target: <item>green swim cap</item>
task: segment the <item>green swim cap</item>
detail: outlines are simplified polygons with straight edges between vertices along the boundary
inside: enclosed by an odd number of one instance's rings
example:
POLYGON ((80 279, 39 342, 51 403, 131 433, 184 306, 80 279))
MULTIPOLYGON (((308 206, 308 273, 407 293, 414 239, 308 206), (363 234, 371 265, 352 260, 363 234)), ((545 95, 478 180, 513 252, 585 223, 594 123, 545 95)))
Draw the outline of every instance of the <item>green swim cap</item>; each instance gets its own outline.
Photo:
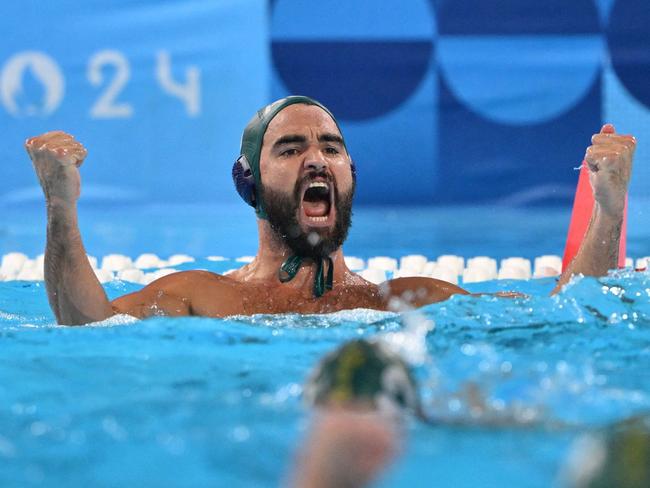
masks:
POLYGON ((304 397, 308 404, 325 406, 338 405, 348 405, 354 403, 364 403, 371 408, 388 415, 393 416, 407 410, 418 413, 420 409, 419 395, 415 380, 410 370, 404 361, 380 342, 361 340, 352 340, 322 359, 307 382, 304 389, 304 397))
POLYGON ((233 168, 233 176, 237 190, 244 200, 255 208, 258 217, 266 219, 267 217, 263 202, 260 197, 261 180, 260 165, 260 157, 264 136, 269 124, 276 115, 285 108, 294 104, 314 105, 322 109, 332 118, 340 132, 340 128, 332 113, 321 103, 307 96, 290 96, 276 101, 257 111, 244 130, 241 141, 240 158, 245 158, 254 180, 254 188, 241 188, 245 183, 240 183, 241 178, 237 177, 233 168))

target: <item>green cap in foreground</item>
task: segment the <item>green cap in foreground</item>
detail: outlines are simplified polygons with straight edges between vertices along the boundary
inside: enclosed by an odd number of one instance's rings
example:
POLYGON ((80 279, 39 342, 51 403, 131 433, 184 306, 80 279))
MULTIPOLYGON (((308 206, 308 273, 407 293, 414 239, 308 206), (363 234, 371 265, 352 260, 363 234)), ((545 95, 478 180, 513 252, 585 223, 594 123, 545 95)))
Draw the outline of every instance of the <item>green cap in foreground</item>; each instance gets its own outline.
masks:
POLYGON ((404 361, 379 341, 354 340, 348 342, 322 359, 313 372, 304 389, 305 400, 310 404, 318 406, 344 406, 361 405, 392 416, 407 410, 419 412, 419 396, 415 380, 404 361))

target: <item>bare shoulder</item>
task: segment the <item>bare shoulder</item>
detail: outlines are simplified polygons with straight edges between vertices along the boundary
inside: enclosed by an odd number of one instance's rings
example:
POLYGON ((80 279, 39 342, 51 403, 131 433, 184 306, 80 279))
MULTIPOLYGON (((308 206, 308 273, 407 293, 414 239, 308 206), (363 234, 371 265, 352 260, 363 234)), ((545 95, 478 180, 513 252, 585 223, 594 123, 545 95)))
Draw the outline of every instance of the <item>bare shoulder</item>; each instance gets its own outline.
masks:
POLYGON ((164 276, 154 281, 145 287, 142 291, 163 291, 167 293, 191 297, 194 292, 202 290, 206 288, 224 290, 238 285, 238 282, 226 276, 203 270, 190 270, 188 271, 181 271, 164 276))
POLYGON ((226 315, 233 298, 237 296, 238 283, 230 278, 207 271, 199 270, 193 270, 174 273, 160 278, 138 291, 118 298, 112 302, 113 310, 118 313, 124 313, 142 318, 154 315, 184 316, 189 315, 212 315, 217 316, 226 315), (203 305, 207 301, 212 302, 211 307, 207 311, 203 305), (197 306, 202 309, 197 312, 197 306))
POLYGON ((445 281, 432 278, 422 277, 405 277, 390 280, 385 282, 381 285, 382 291, 388 298, 399 298, 408 302, 412 305, 417 307, 446 300, 456 294, 468 294, 470 293, 454 284, 445 281))
POLYGON ((186 271, 181 271, 169 274, 154 281, 149 286, 167 287, 170 286, 185 286, 189 284, 198 283, 205 285, 212 285, 217 286, 221 285, 226 286, 237 283, 236 281, 224 275, 222 275, 205 270, 190 270, 186 271))

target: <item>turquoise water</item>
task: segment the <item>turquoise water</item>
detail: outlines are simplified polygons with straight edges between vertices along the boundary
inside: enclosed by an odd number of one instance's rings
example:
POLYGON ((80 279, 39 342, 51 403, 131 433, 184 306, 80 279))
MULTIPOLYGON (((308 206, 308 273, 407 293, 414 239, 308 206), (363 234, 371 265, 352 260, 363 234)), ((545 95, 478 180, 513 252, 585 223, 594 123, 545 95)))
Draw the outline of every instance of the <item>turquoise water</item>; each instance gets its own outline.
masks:
MULTIPOLYGON (((352 338, 404 333, 413 322, 432 321, 436 327, 425 336, 426 355, 416 368, 427 413, 438 421, 434 426, 410 421, 403 454, 378 483, 381 487, 462 487, 489 486, 547 487, 559 485, 564 461, 574 441, 584 433, 633 414, 650 410, 650 273, 619 272, 604 279, 577 279, 560 296, 548 297, 554 280, 473 284, 472 291, 521 290, 530 298, 459 297, 404 315, 358 310, 323 316, 261 316, 224 319, 156 318, 144 321, 116 318, 88 328, 55 327, 42 282, 0 282, 0 486, 103 486, 182 487, 209 486, 255 487, 276 486, 284 481, 311 415, 299 399, 303 380, 320 356, 352 338)), ((382 253, 396 257, 417 251, 433 257, 443 253, 529 256, 562 251, 564 224, 561 210, 452 210, 396 209, 377 226, 378 210, 358 211, 348 253, 366 257, 382 253)), ((114 212, 88 210, 84 231, 90 253, 186 252, 235 256, 254 252, 253 233, 241 231, 232 241, 208 249, 214 235, 249 225, 226 215, 186 219, 180 210, 170 216, 148 208, 148 220, 137 212, 114 222, 114 212), (102 234, 111 231, 111 243, 102 243, 102 234)), ((41 245, 39 216, 28 222, 19 211, 0 226, 2 251, 31 252, 41 245), (26 235, 24 247, 15 244, 26 235)), ((137 285, 115 282, 105 286, 112 297, 137 289, 137 285)), ((641 235, 629 244, 645 256, 650 241, 641 235)), ((193 266, 226 269, 233 263, 198 262, 193 266)))

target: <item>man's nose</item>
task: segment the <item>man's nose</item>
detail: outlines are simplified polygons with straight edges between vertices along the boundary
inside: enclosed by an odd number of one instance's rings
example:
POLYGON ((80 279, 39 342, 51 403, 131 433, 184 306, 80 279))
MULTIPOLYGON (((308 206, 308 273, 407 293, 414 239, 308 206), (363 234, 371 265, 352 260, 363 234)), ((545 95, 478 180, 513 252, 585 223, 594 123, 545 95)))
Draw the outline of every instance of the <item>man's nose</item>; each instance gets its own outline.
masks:
POLYGON ((321 172, 325 171, 326 167, 327 169, 327 164, 321 161, 307 160, 304 165, 304 169, 307 171, 320 173, 321 172))
POLYGON ((317 173, 325 171, 327 167, 327 162, 319 154, 313 153, 309 153, 305 159, 304 166, 304 170, 312 172, 317 172, 317 173))

